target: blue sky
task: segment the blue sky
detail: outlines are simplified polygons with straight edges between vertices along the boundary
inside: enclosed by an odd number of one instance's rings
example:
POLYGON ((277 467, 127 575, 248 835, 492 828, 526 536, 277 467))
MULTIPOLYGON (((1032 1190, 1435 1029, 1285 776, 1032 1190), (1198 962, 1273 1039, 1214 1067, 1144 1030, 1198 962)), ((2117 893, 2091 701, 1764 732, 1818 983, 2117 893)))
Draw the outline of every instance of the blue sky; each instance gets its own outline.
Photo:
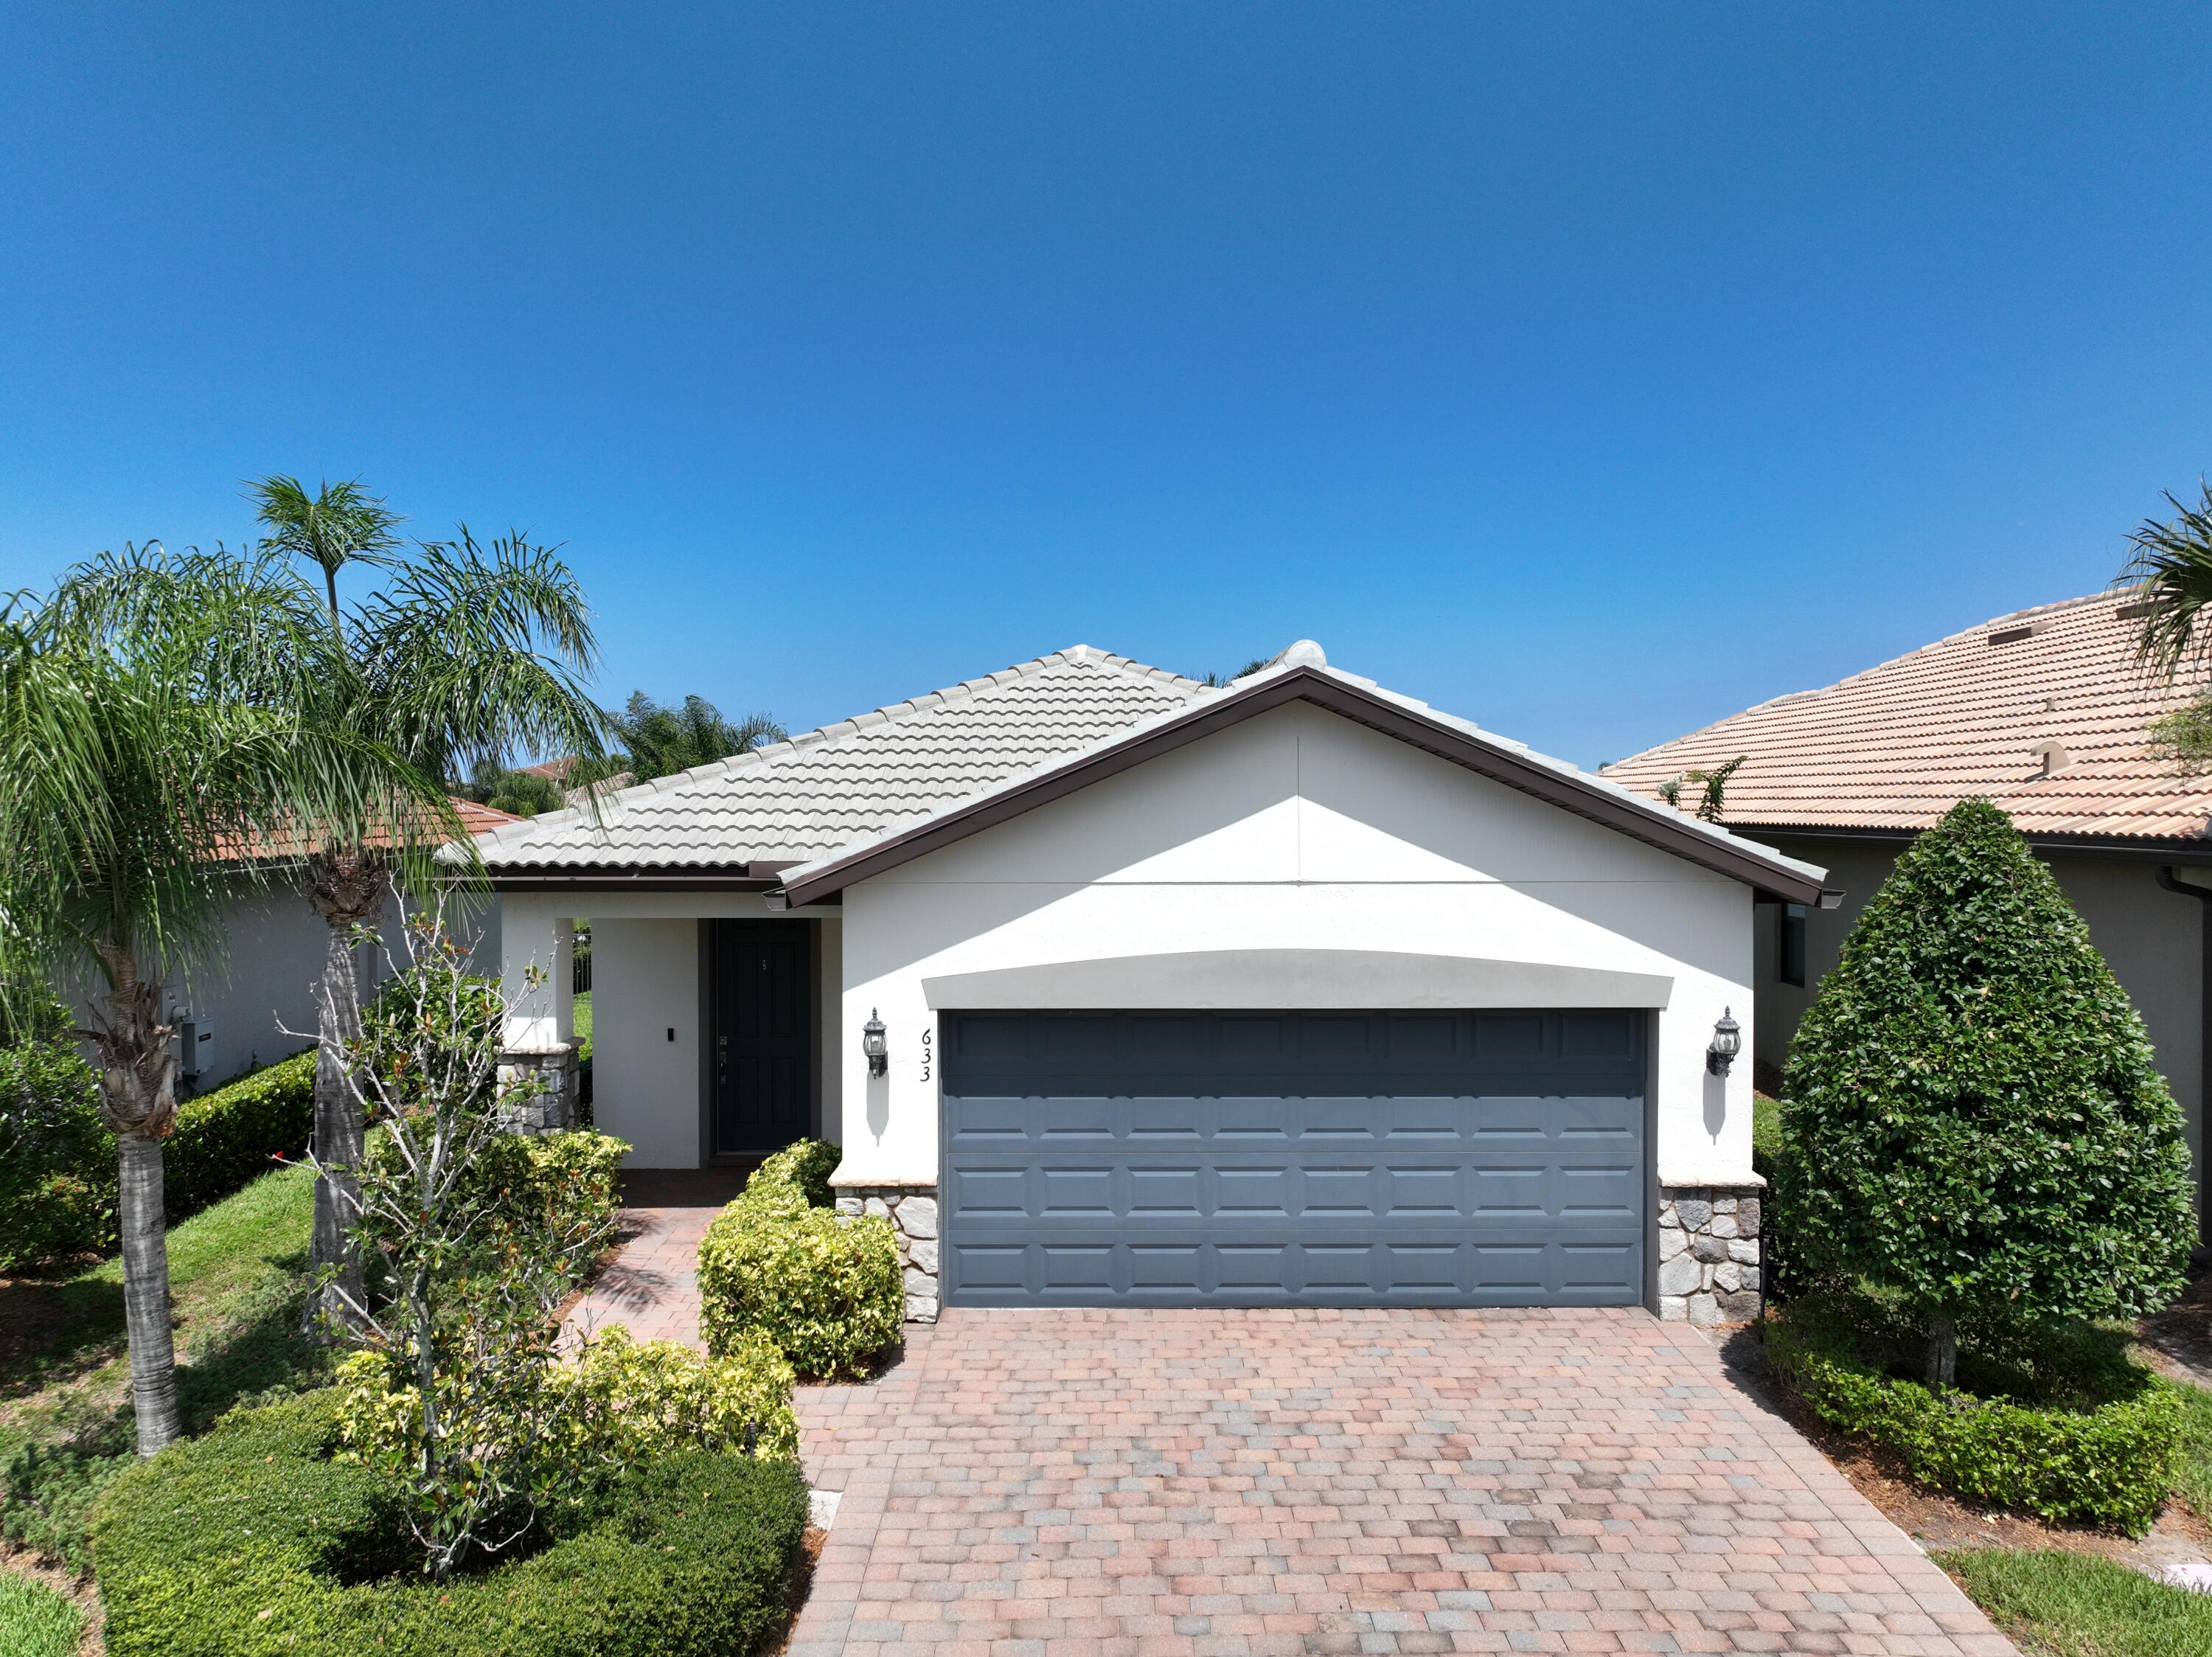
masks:
POLYGON ((238 480, 266 471, 364 478, 427 533, 520 525, 565 545, 598 609, 611 702, 638 686, 811 724, 1080 640, 1195 673, 1318 637, 1337 662, 1585 764, 1621 754, 1769 696, 1826 681, 1993 614, 2103 586, 2133 522, 2212 469, 2212 11, 2201 7, 1182 5, 137 8, 22 3, 0 15, 0 586, 42 585, 67 561, 128 539, 234 542, 251 531, 238 480))

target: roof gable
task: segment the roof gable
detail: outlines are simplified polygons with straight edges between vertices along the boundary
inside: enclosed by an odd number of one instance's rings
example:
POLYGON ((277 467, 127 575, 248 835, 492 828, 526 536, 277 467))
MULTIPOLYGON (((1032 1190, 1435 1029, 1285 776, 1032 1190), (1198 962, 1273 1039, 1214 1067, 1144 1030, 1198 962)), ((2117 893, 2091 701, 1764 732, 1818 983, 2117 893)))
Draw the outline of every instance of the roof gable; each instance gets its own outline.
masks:
POLYGON ((2131 594, 2114 591, 2002 616, 1824 687, 1779 698, 1606 767, 1603 775, 1652 797, 1668 777, 1747 756, 1726 788, 1724 821, 1746 825, 1891 832, 1923 829, 1963 797, 1990 797, 2030 834, 2155 842, 2204 839, 2212 815, 2212 779, 2154 755, 2147 735, 2153 721, 2188 704, 2196 687, 2145 674, 2136 663, 2131 594))
POLYGON ((1125 730, 975 792, 917 821, 885 829, 850 848, 779 873, 783 893, 790 903, 823 902, 848 886, 1267 710, 1297 702, 1310 703, 1773 896, 1809 904, 1825 901, 1820 871, 1671 810, 1618 786, 1358 678, 1326 667, 1316 648, 1302 658, 1296 646, 1287 660, 1239 681, 1224 691, 1164 710, 1125 730))

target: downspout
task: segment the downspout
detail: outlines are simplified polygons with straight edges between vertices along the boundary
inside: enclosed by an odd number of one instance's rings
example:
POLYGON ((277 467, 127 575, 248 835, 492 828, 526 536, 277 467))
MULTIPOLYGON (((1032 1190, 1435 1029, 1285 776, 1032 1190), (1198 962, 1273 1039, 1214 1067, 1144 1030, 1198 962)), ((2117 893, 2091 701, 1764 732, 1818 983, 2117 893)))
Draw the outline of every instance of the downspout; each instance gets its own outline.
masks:
POLYGON ((2212 888, 2179 880, 2174 866, 2159 866, 2154 873, 2158 885, 2166 891, 2195 899, 2205 908, 2201 909, 2199 1141, 2197 1160, 2200 1240, 2212 1242, 2212 888))

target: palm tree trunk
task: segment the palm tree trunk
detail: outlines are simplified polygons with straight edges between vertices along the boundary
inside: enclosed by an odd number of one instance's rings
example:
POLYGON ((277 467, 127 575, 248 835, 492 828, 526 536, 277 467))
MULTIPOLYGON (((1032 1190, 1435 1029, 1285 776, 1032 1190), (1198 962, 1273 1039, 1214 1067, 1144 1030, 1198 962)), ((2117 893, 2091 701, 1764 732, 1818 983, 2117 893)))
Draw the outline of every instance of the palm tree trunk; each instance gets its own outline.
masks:
POLYGON ((161 1140, 135 1132, 118 1135, 118 1209, 131 1383, 136 1419, 137 1448, 141 1456, 152 1456, 179 1436, 180 1426, 172 1329, 165 1209, 163 1152, 161 1140))
POLYGON ((138 1453, 150 1457, 175 1440, 180 1432, 171 1314, 161 1142, 174 1127, 176 1059, 171 1043, 174 1030, 160 1014, 165 996, 159 982, 141 983, 134 954, 125 947, 100 951, 110 984, 103 1015, 79 1034, 89 1038, 98 1051, 102 1111, 118 1142, 118 1212, 130 1368, 138 1453))
POLYGON ((1931 1389, 1955 1386, 1957 1343, 1956 1321, 1952 1316, 1939 1313, 1930 1318, 1928 1327, 1927 1352, 1927 1383, 1931 1389))
POLYGON ((319 1043, 314 1085, 313 1154, 319 1168, 314 1194, 310 1270, 324 1275, 303 1315, 309 1333, 358 1330, 366 1284, 360 1248, 353 1233, 361 1212, 357 1170, 364 1150, 365 1125, 360 1104, 348 1083, 339 1055, 361 1033, 360 979, 352 929, 370 918, 381 905, 385 885, 382 868, 367 856, 321 854, 310 861, 311 895, 329 928, 319 1014, 319 1043))

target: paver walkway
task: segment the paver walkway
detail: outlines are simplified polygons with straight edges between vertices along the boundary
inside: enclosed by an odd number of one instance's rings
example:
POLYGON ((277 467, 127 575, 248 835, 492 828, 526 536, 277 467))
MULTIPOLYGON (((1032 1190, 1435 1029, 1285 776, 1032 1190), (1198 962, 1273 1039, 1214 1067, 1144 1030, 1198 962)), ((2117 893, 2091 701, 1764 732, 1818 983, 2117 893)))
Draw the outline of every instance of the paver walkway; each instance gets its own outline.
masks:
POLYGON ((641 1340, 668 1339, 702 1348, 698 1335, 697 1251, 707 1228, 720 1208, 741 1188, 749 1169, 715 1169, 695 1171, 649 1171, 623 1176, 623 1241, 619 1252, 566 1316, 565 1330, 571 1337, 619 1322, 641 1340))
MULTIPOLYGON (((953 1311, 933 1328, 911 1328, 902 1358, 867 1386, 801 1386, 796 1399, 809 1482, 843 1495, 788 1657, 923 1652, 939 1657, 1423 1651, 1863 1653, 1889 1657, 1997 1657, 2013 1651, 1957 1587, 1796 1431, 1735 1386, 1703 1335, 1637 1312, 953 1311)), ((636 1237, 571 1318, 629 1323, 641 1336, 696 1340, 696 1249, 714 1204, 683 1191, 631 1210, 636 1237)))

